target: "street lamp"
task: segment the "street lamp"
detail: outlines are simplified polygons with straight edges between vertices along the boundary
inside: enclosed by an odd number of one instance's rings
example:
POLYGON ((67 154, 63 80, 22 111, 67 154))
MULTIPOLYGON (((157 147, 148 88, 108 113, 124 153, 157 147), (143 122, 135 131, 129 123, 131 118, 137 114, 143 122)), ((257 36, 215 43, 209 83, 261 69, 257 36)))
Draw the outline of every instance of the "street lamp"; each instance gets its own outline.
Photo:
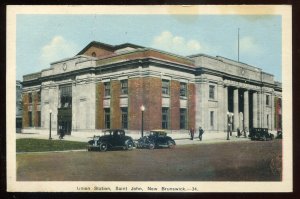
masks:
POLYGON ((50 117, 49 118, 50 122, 49 120, 49 140, 51 140, 52 139, 51 134, 51 119, 52 111, 50 108, 49 115, 50 117))
POLYGON ((142 117, 141 130, 141 137, 143 137, 143 131, 144 129, 143 125, 144 121, 143 120, 143 116, 145 109, 144 105, 143 104, 140 108, 142 113, 142 117))
POLYGON ((231 129, 230 122, 230 114, 231 113, 227 112, 227 140, 230 140, 229 135, 230 127, 231 129))

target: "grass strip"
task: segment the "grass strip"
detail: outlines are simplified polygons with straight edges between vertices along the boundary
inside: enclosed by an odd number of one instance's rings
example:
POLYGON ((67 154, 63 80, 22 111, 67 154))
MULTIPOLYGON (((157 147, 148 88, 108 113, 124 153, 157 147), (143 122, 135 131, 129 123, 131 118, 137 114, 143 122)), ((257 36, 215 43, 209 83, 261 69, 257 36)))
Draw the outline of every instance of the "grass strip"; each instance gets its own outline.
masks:
POLYGON ((57 151, 72 150, 85 149, 87 144, 88 143, 72 141, 58 140, 49 140, 39 139, 25 138, 23 139, 17 139, 16 142, 16 152, 34 152, 53 151, 57 151))

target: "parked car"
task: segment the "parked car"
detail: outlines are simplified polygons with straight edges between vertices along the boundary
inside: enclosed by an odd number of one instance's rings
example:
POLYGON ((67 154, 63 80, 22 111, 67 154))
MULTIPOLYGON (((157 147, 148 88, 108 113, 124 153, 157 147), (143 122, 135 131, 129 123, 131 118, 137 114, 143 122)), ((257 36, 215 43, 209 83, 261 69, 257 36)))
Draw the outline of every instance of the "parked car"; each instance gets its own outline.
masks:
POLYGON ((150 149, 159 148, 163 147, 174 148, 176 144, 174 140, 169 136, 167 136, 167 133, 163 130, 153 130, 149 132, 149 135, 143 137, 137 140, 137 145, 136 143, 137 148, 146 148, 150 149))
POLYGON ((109 129, 104 131, 104 135, 102 136, 94 136, 92 140, 88 141, 88 145, 87 147, 88 151, 95 150, 106 151, 113 148, 121 148, 125 150, 132 150, 134 146, 134 142, 132 138, 130 136, 126 136, 125 133, 125 131, 121 129, 109 129))
POLYGON ((282 131, 280 130, 276 132, 278 133, 277 134, 276 139, 282 139, 282 131))
POLYGON ((250 133, 249 137, 251 137, 251 140, 259 140, 263 141, 272 140, 274 139, 274 135, 271 133, 269 133, 267 128, 252 128, 251 132, 250 133))

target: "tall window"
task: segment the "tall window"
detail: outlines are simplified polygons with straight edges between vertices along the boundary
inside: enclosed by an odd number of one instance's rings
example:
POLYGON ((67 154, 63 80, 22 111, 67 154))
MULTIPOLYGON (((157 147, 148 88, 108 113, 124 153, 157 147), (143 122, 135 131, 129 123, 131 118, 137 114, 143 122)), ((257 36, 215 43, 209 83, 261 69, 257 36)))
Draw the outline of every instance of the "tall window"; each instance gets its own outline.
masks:
POLYGON ((169 115, 169 108, 162 108, 162 128, 164 129, 168 129, 168 125, 169 115))
POLYGON ((209 85, 209 99, 215 99, 215 86, 213 85, 209 85))
POLYGON ((105 128, 108 128, 109 130, 110 126, 110 109, 108 108, 106 108, 104 109, 105 113, 105 128))
POLYGON ((70 85, 65 85, 60 87, 60 108, 71 108, 72 106, 72 86, 70 85))
POLYGON ((110 96, 110 82, 106 82, 104 83, 105 91, 105 96, 110 96))
POLYGON ((122 80, 121 83, 121 94, 123 95, 127 95, 128 93, 128 80, 122 80))
POLYGON ((128 127, 128 108, 127 107, 125 108, 121 108, 122 116, 122 127, 123 129, 127 129, 128 127))
POLYGON ((169 95, 170 94, 169 91, 169 84, 170 86, 169 80, 162 80, 162 94, 165 95, 169 95))
POLYGON ((29 103, 32 103, 32 93, 29 93, 28 95, 29 99, 29 103))
POLYGON ((187 119, 186 115, 187 113, 186 109, 180 109, 180 129, 186 129, 186 124, 187 122, 186 117, 187 119))
POLYGON ((180 83, 180 96, 185 97, 187 96, 187 87, 186 83, 180 83))
POLYGON ((32 127, 32 112, 30 110, 28 113, 29 127, 32 127))
POLYGON ((37 111, 38 125, 37 123, 38 127, 41 127, 41 111, 37 111))
POLYGON ((266 105, 270 105, 270 96, 268 95, 266 95, 266 105))
POLYGON ((269 129, 269 114, 267 114, 267 126, 269 129))
POLYGON ((214 111, 210 111, 210 126, 212 126, 213 128, 214 124, 214 111))

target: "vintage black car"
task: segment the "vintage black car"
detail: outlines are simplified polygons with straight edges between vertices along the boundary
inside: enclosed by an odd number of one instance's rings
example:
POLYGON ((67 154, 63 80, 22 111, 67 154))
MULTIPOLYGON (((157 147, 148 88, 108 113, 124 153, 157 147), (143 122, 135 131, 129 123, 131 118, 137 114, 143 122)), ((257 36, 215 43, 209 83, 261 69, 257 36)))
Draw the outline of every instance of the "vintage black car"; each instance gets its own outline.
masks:
POLYGON ((163 147, 174 148, 176 144, 174 140, 170 137, 166 135, 168 134, 163 130, 153 130, 149 132, 149 135, 145 136, 141 137, 143 138, 138 139, 136 144, 137 148, 146 148, 150 149, 159 148, 163 147))
POLYGON ((252 128, 250 132, 249 138, 250 136, 251 138, 251 140, 259 140, 263 141, 272 140, 274 139, 274 135, 271 133, 269 133, 267 128, 252 128))
POLYGON ((280 130, 276 132, 278 133, 277 134, 276 139, 282 139, 282 131, 280 130))
POLYGON ((134 142, 132 138, 130 136, 126 136, 125 133, 125 131, 121 129, 110 129, 104 131, 104 135, 102 136, 94 136, 92 140, 88 141, 88 145, 87 147, 88 151, 95 150, 106 151, 110 149, 117 148, 121 148, 125 150, 132 150, 134 146, 134 142))

